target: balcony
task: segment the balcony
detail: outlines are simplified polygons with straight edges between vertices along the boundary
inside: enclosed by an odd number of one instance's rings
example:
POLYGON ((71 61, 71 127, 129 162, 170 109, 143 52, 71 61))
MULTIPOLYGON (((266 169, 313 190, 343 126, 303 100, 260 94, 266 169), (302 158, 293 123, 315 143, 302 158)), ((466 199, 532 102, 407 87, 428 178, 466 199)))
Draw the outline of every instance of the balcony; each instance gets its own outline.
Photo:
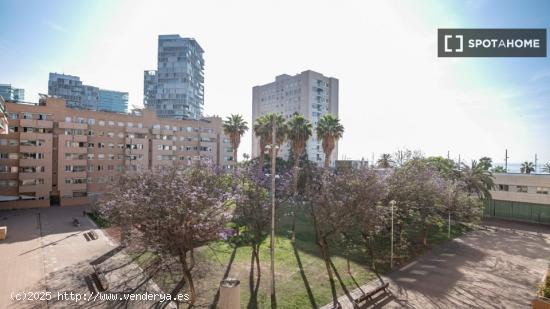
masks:
POLYGON ((53 128, 53 122, 48 120, 25 119, 20 119, 19 121, 19 125, 23 127, 46 128, 53 128))
POLYGON ((88 129, 88 125, 83 123, 79 123, 59 122, 58 124, 59 128, 64 129, 88 129))

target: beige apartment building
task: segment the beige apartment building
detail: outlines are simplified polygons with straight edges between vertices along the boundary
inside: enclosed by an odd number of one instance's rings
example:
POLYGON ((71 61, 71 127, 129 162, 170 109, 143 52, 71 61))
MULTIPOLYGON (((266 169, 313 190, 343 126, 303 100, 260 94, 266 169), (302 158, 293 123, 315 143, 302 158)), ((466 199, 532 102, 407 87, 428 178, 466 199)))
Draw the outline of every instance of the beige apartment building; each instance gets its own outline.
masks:
POLYGON ((5 107, 8 118, 8 133, 0 136, 0 209, 48 207, 52 204, 63 206, 87 204, 99 195, 116 175, 124 171, 138 171, 155 169, 174 164, 190 165, 198 160, 207 161, 224 168, 233 164, 232 151, 229 141, 223 134, 221 117, 209 117, 198 120, 180 120, 157 117, 153 111, 143 110, 129 114, 74 109, 65 107, 65 100, 43 96, 39 103, 6 102, 5 107))
POLYGON ((525 221, 547 224, 550 224, 550 175, 532 174, 494 173, 494 180, 495 186, 491 192, 492 199, 486 201, 485 206, 485 215, 488 216, 514 220, 525 221))
MULTIPOLYGON (((276 77, 274 82, 253 87, 252 117, 253 123, 261 116, 267 113, 278 113, 288 120, 296 113, 302 115, 312 123, 314 133, 318 121, 322 116, 328 113, 338 117, 339 109, 339 82, 336 78, 324 76, 320 73, 309 70, 292 76, 283 74, 276 77)), ((315 133, 307 141, 306 150, 308 159, 322 165, 325 157, 322 147, 322 141, 318 140, 315 133)), ((259 139, 252 133, 252 158, 260 155, 259 139)), ((284 143, 277 155, 284 159, 288 159, 290 148, 289 143, 284 143)), ((331 155, 330 165, 334 167, 338 154, 338 142, 331 155)))

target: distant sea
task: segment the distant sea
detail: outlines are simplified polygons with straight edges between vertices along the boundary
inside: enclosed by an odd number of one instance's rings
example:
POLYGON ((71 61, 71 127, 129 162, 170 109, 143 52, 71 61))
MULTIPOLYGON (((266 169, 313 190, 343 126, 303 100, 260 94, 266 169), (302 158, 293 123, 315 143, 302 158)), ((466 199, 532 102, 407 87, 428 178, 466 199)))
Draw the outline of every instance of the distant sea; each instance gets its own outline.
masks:
MULTIPOLYGON (((510 163, 509 161, 508 166, 508 173, 521 173, 521 163, 510 163)), ((540 174, 548 174, 546 173, 542 173, 541 169, 543 164, 538 164, 537 167, 536 172, 540 174)), ((503 163, 493 163, 493 167, 498 166, 500 166, 505 167, 505 164, 503 163)))

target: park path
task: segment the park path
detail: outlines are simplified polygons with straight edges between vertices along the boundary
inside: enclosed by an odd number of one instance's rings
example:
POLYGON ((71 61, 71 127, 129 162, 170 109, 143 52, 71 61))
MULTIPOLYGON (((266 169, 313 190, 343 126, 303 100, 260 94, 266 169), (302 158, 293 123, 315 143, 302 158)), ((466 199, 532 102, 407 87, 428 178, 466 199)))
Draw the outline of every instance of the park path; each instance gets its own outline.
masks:
MULTIPOLYGON (((53 208, 6 211, 0 211, 0 225, 8 225, 8 238, 0 243, 0 308, 19 309, 63 308, 71 307, 86 308, 109 308, 122 303, 119 299, 115 301, 108 301, 97 298, 77 301, 65 298, 65 292, 83 295, 98 294, 89 275, 94 272, 92 264, 101 266, 105 273, 110 286, 107 292, 114 293, 130 292, 136 294, 147 292, 161 293, 155 283, 146 279, 142 271, 128 256, 124 250, 97 228, 89 218, 83 216, 84 207, 53 208), (47 295, 41 294, 42 300, 34 301, 13 299, 16 292, 50 292, 52 297, 46 301, 47 295), (94 230, 99 237, 92 241, 83 234, 94 230), (76 217, 80 222, 80 226, 74 226, 71 221, 76 217)), ((156 302, 146 301, 134 301, 127 304, 127 308, 148 308, 156 302)))
MULTIPOLYGON (((541 281, 549 265, 550 251, 550 227, 492 220, 486 222, 483 227, 434 248, 414 262, 391 273, 382 279, 390 284, 390 293, 380 299, 375 307, 398 308, 529 308, 538 285, 541 281)), ((360 287, 365 292, 373 289, 381 283, 377 280, 360 287)), ((345 294, 339 300, 343 308, 354 308, 345 294)), ((352 292, 353 297, 358 297, 363 293, 358 289, 352 292)), ((331 308, 330 304, 322 308, 331 308)))

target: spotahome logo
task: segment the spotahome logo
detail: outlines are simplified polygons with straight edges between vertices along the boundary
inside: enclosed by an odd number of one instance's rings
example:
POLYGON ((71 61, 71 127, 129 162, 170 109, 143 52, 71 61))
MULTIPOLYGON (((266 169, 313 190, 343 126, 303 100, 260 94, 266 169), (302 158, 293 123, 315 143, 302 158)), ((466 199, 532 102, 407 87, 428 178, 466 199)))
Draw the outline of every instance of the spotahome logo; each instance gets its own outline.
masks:
POLYGON ((546 29, 438 29, 438 57, 546 57, 547 44, 546 29))

